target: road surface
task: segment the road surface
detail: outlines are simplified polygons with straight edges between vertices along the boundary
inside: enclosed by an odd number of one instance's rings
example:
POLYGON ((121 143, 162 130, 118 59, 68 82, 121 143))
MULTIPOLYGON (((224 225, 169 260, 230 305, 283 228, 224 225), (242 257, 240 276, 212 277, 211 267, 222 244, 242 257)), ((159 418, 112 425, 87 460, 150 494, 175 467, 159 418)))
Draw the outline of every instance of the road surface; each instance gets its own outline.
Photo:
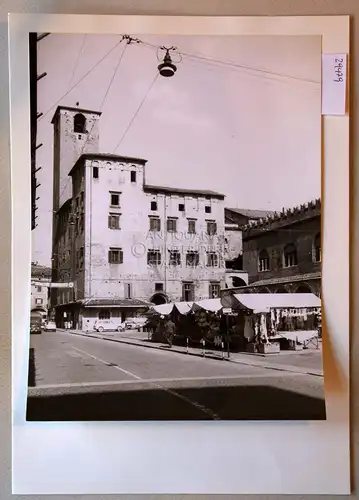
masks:
POLYGON ((323 378, 306 374, 279 371, 272 369, 231 363, 227 361, 195 357, 164 350, 158 350, 81 336, 65 332, 46 332, 41 335, 31 335, 30 383, 27 416, 29 420, 171 420, 304 419, 325 419, 323 378))

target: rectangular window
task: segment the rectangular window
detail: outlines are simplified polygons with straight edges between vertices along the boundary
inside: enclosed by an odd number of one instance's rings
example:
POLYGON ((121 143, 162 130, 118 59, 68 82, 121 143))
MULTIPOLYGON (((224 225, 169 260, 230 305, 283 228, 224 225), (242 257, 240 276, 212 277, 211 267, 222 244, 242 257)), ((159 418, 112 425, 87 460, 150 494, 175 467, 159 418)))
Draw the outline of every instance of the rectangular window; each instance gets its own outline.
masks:
POLYGON ((217 267, 218 265, 218 255, 214 252, 208 252, 207 255, 207 266, 210 267, 217 267))
POLYGON ((43 303, 43 299, 39 298, 36 298, 35 302, 37 306, 38 305, 42 305, 43 303))
POLYGON ((155 290, 156 292, 160 292, 163 291, 164 288, 163 283, 155 283, 155 290))
POLYGON ((161 229, 161 222, 159 218, 157 217, 150 217, 150 231, 159 232, 161 229))
POLYGON ((99 177, 99 167, 93 167, 93 177, 94 179, 98 179, 99 177))
POLYGON ((211 207, 212 206, 209 205, 205 206, 205 213, 211 213, 211 207))
POLYGON ((123 286, 125 286, 125 298, 130 299, 132 298, 132 290, 131 283, 127 283, 123 286))
POLYGON ((115 207, 119 207, 120 203, 120 193, 110 193, 110 202, 111 206, 115 207))
POLYGON ((209 288, 209 298, 218 298, 220 295, 220 283, 216 282, 212 282, 214 283, 210 283, 209 288))
POLYGON ((113 229, 120 229, 120 215, 118 214, 109 214, 108 219, 108 228, 113 229))
POLYGON ((99 320, 105 320, 110 319, 111 315, 110 310, 108 309, 103 309, 99 311, 99 320))
POLYGON ((168 218, 167 221, 167 231, 170 232, 176 232, 177 220, 177 219, 172 218, 168 218))
POLYGON ((41 286, 37 286, 36 289, 37 292, 41 292, 42 291, 42 287, 41 286))
POLYGON ((194 287, 193 283, 188 283, 183 283, 183 289, 182 287, 183 295, 183 300, 187 302, 191 302, 194 301, 194 287))
POLYGON ((136 182, 136 171, 131 171, 130 175, 131 179, 131 182, 134 183, 136 182))
POLYGON ((217 232, 217 223, 214 221, 208 221, 207 224, 207 231, 208 235, 215 235, 217 232))
POLYGON ((161 264, 161 254, 159 250, 148 250, 147 255, 147 264, 150 265, 157 266, 161 264))
POLYGON ((199 255, 198 251, 188 251, 186 257, 186 265, 189 266, 198 266, 199 264, 199 255))
POLYGON ((181 265, 181 256, 179 250, 170 250, 169 263, 169 265, 173 266, 177 266, 181 265))
POLYGON ((155 201, 151 201, 151 210, 153 211, 157 211, 157 202, 155 201))
POLYGON ((188 220, 188 233, 193 234, 197 233, 196 232, 196 220, 188 220))
POLYGON ((111 264, 122 264, 123 262, 123 250, 120 248, 110 248, 108 254, 108 262, 111 264))
POLYGON ((178 205, 178 209, 180 212, 184 212, 185 210, 185 206, 184 204, 180 204, 178 205))

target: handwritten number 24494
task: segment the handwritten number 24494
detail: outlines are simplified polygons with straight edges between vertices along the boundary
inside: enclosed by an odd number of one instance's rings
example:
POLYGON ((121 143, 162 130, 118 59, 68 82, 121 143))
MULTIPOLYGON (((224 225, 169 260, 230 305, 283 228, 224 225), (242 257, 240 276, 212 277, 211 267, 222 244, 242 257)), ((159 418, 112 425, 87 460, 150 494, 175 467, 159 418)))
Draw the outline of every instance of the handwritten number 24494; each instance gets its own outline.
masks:
POLYGON ((336 79, 333 81, 338 83, 344 81, 344 72, 343 74, 344 59, 342 58, 336 58, 335 61, 334 71, 336 76, 336 79))

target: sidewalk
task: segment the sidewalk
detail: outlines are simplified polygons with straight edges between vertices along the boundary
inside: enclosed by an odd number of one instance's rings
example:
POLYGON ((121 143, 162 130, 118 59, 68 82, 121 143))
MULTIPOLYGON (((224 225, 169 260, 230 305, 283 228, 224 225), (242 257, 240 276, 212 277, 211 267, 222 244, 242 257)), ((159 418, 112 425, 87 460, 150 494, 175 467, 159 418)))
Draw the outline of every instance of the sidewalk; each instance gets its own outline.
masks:
POLYGON ((313 375, 323 377, 323 369, 321 365, 321 350, 317 350, 300 352, 266 355, 260 355, 248 353, 231 353, 229 358, 226 352, 217 351, 206 349, 203 355, 203 348, 184 347, 173 345, 171 349, 165 344, 152 342, 146 333, 133 331, 106 333, 101 334, 96 332, 88 333, 76 330, 59 330, 60 331, 65 331, 71 334, 99 339, 147 348, 160 350, 194 356, 220 360, 246 365, 296 373, 313 375), (300 366, 306 357, 307 354, 312 357, 309 366, 300 366))

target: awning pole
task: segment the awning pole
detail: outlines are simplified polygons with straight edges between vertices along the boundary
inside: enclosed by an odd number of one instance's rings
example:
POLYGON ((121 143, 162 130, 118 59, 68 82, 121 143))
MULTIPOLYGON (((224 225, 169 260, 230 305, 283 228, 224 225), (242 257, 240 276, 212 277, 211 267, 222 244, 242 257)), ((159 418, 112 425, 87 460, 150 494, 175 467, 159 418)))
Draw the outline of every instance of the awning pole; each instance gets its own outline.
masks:
POLYGON ((230 344, 229 327, 229 321, 227 313, 226 316, 226 324, 227 342, 227 357, 230 358, 230 344))

